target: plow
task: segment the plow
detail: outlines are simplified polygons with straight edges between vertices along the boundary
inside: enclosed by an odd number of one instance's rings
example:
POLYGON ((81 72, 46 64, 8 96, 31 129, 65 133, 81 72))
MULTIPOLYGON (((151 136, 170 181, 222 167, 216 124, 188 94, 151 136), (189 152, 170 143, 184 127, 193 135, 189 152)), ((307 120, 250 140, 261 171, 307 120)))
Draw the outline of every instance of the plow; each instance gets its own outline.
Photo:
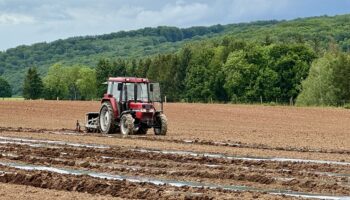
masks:
POLYGON ((159 83, 150 82, 147 78, 123 77, 110 77, 107 82, 107 90, 101 101, 101 106, 99 112, 90 112, 86 114, 86 122, 85 126, 86 132, 97 132, 105 134, 120 133, 124 135, 130 135, 134 134, 141 135, 145 135, 149 129, 153 129, 155 135, 166 135, 167 131, 167 119, 163 111, 163 104, 161 96, 160 87, 159 83))

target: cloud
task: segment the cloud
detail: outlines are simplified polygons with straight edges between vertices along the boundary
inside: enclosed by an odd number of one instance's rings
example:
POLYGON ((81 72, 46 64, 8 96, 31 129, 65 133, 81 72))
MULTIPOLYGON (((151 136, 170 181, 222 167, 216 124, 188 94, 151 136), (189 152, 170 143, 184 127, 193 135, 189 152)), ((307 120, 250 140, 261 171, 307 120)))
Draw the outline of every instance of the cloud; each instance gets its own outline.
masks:
POLYGON ((13 25, 26 24, 30 24, 35 22, 35 19, 33 17, 25 15, 19 14, 12 14, 2 13, 4 14, 0 14, 0 25, 13 25))
POLYGON ((309 16, 329 14, 350 13, 350 0, 343 0, 339 1, 329 0, 190 0, 97 0, 0 0, 0 49, 4 49, 22 44, 30 44, 35 42, 50 41, 57 39, 85 35, 93 35, 141 28, 145 27, 165 25, 183 27, 244 22, 259 20, 286 19, 309 16))
POLYGON ((148 8, 138 4, 134 5, 130 3, 128 4, 122 4, 118 1, 108 5, 98 5, 95 7, 71 7, 66 10, 66 14, 71 16, 73 21, 79 21, 90 26, 96 25, 98 27, 105 26, 109 26, 113 28, 123 29, 130 30, 128 29, 140 28, 148 26, 170 25, 175 26, 181 26, 192 25, 193 23, 197 23, 206 16, 209 11, 209 6, 204 3, 200 3, 196 2, 192 3, 185 3, 182 1, 176 1, 158 5, 155 8, 148 8))

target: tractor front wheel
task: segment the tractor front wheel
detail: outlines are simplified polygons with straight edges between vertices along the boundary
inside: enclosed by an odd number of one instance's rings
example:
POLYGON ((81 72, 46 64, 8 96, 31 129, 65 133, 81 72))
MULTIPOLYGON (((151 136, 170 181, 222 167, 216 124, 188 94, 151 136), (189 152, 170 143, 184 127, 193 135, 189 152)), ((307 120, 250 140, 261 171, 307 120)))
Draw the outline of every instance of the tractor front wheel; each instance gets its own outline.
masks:
POLYGON ((163 114, 159 114, 158 116, 157 114, 155 121, 156 119, 156 126, 158 126, 154 128, 154 131, 155 135, 166 135, 168 123, 167 125, 167 119, 165 115, 163 114))
POLYGON ((148 130, 148 128, 143 126, 139 127, 139 128, 135 133, 138 135, 146 135, 148 130))
POLYGON ((114 112, 111 104, 109 103, 111 102, 104 102, 101 107, 98 120, 100 132, 104 134, 109 134, 113 133, 115 129, 114 116, 114 112))
POLYGON ((132 114, 125 114, 121 117, 120 124, 120 128, 121 134, 125 135, 129 135, 133 133, 134 125, 134 120, 132 116, 130 115, 132 114))

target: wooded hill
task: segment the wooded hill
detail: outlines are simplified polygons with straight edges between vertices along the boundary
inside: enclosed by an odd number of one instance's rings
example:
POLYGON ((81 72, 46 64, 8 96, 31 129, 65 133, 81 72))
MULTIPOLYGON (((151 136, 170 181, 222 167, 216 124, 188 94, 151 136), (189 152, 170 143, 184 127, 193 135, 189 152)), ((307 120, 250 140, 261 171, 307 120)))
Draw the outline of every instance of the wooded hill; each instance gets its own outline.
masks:
POLYGON ((318 55, 321 55, 328 47, 330 43, 338 44, 342 51, 349 51, 350 47, 350 15, 341 15, 332 17, 326 16, 297 19, 289 21, 263 21, 225 25, 218 25, 207 27, 194 27, 182 29, 174 27, 168 27, 146 28, 138 30, 125 32, 126 31, 96 36, 75 37, 48 43, 39 43, 28 46, 23 45, 5 51, 0 53, 0 75, 9 81, 13 89, 13 94, 18 95, 22 94, 23 79, 28 68, 36 65, 41 75, 46 75, 49 67, 55 63, 59 63, 71 66, 80 64, 92 67, 96 67, 100 59, 107 58, 114 60, 118 58, 129 59, 148 57, 152 57, 158 54, 165 54, 178 52, 186 44, 196 43, 196 41, 210 41, 221 40, 226 37, 246 41, 251 43, 268 44, 276 43, 289 44, 302 44, 309 47, 318 55))

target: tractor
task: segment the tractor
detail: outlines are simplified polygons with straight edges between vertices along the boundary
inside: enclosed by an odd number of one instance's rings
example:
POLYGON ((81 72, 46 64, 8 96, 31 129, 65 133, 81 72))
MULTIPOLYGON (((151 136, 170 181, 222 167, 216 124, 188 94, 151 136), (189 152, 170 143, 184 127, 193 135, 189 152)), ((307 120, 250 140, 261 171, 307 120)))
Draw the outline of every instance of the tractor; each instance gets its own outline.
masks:
POLYGON ((143 135, 147 133, 148 129, 153 128, 155 135, 166 135, 167 129, 167 119, 163 112, 163 103, 161 97, 159 83, 154 83, 145 78, 125 77, 110 77, 107 82, 108 88, 101 101, 100 112, 91 112, 86 114, 86 123, 85 127, 87 132, 99 132, 105 134, 115 133, 119 132, 124 135, 130 135, 134 134, 139 135, 143 135))

